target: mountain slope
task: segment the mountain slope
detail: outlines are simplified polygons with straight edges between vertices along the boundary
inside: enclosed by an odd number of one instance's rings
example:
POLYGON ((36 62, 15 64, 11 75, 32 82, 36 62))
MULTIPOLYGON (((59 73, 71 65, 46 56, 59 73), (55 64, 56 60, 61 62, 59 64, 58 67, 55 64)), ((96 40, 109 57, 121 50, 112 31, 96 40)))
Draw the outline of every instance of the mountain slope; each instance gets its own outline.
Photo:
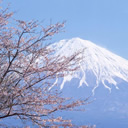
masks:
POLYGON ((107 50, 106 49, 96 45, 93 43, 89 41, 80 39, 81 38, 72 38, 74 39, 66 40, 62 40, 51 45, 53 47, 56 49, 56 54, 59 55, 69 56, 75 53, 80 50, 82 51, 84 48, 84 52, 81 55, 83 59, 82 62, 79 63, 80 67, 80 70, 76 72, 75 71, 73 75, 69 75, 65 77, 64 77, 63 81, 61 84, 60 88, 62 89, 67 81, 71 81, 72 79, 77 78, 79 79, 79 87, 83 85, 89 86, 93 86, 93 94, 95 90, 99 85, 102 85, 110 91, 111 91, 111 86, 109 85, 114 85, 116 89, 120 89, 118 87, 118 83, 122 82, 120 81, 124 81, 128 82, 128 60, 124 59, 117 55, 107 50))

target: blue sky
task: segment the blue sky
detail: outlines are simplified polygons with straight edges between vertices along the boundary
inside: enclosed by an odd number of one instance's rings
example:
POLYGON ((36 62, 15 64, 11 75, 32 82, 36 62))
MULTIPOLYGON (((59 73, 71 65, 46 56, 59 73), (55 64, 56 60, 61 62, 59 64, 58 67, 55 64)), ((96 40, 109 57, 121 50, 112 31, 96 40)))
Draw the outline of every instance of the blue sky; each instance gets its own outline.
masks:
POLYGON ((23 20, 29 20, 33 19, 41 21, 43 21, 44 25, 51 23, 49 22, 55 23, 59 21, 60 22, 66 20, 65 32, 58 35, 52 40, 54 41, 58 41, 62 39, 69 39, 75 37, 79 37, 86 40, 89 40, 101 46, 106 48, 115 53, 127 59, 128 59, 128 0, 4 0, 4 5, 5 7, 7 3, 11 3, 11 10, 12 10, 16 11, 15 16, 15 18, 23 20))

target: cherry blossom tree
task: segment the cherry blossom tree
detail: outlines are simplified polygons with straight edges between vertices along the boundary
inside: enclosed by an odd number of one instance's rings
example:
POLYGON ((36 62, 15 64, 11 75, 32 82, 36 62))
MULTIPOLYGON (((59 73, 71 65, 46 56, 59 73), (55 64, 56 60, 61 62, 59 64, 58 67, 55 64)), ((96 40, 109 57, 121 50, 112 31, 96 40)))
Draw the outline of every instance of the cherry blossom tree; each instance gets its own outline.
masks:
POLYGON ((51 24, 45 27, 40 24, 36 21, 31 21, 27 22, 19 20, 12 20, 13 13, 8 11, 8 9, 0 10, 0 126, 6 126, 6 124, 1 124, 1 120, 15 118, 24 122, 31 122, 34 126, 41 127, 74 127, 70 120, 64 120, 61 116, 59 117, 53 116, 56 111, 68 110, 72 110, 76 107, 87 103, 87 99, 74 101, 69 102, 71 98, 65 98, 61 97, 59 91, 53 89, 49 90, 53 83, 56 78, 60 78, 78 69, 76 65, 81 59, 79 56, 80 52, 70 56, 71 57, 60 56, 54 56, 55 49, 49 47, 49 44, 51 37, 60 32, 64 28, 64 23, 51 24))

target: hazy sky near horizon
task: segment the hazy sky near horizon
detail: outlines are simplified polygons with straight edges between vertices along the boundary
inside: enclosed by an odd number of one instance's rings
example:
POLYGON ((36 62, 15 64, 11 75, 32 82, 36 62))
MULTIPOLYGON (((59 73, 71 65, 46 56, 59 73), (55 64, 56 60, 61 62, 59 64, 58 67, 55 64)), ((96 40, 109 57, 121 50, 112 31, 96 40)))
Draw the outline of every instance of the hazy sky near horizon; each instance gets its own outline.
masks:
POLYGON ((65 32, 58 35, 53 38, 53 41, 58 41, 62 39, 69 39, 75 37, 79 37, 86 40, 89 40, 101 46, 106 48, 111 51, 127 59, 128 59, 128 0, 4 0, 3 4, 5 7, 8 3, 12 4, 10 6, 11 10, 16 11, 15 15, 15 18, 23 20, 29 20, 33 19, 41 21, 46 25, 47 23, 47 26, 50 22, 54 23, 59 22, 66 20, 65 32))

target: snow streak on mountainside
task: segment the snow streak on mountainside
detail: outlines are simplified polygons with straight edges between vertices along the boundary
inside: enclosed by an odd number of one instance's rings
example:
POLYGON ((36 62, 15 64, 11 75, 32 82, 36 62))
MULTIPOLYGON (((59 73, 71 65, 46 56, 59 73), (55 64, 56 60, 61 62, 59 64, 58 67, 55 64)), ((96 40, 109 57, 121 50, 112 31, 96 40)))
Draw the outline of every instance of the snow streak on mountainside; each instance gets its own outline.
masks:
MULTIPOLYGON (((65 82, 72 80, 74 78, 78 78, 80 82, 79 83, 79 87, 83 85, 91 86, 87 79, 91 79, 95 80, 95 84, 93 88, 93 91, 101 84, 106 88, 110 90, 111 92, 111 86, 109 85, 113 85, 118 89, 117 83, 118 85, 119 80, 122 80, 128 82, 128 60, 124 59, 117 55, 116 55, 102 47, 98 46, 91 42, 86 40, 83 40, 79 38, 72 38, 74 39, 66 40, 62 40, 51 45, 52 48, 53 46, 56 50, 56 55, 69 56, 77 52, 77 51, 85 49, 81 56, 83 57, 83 58, 82 62, 79 63, 80 69, 80 70, 76 72, 75 71, 73 75, 69 75, 65 77, 64 78, 62 83, 61 84, 60 88, 62 89, 64 86, 65 82), (89 74, 89 73, 93 74, 91 77, 89 74), (92 77, 93 75, 93 79, 92 77)), ((57 81, 57 79, 55 82, 56 85, 57 81)))

